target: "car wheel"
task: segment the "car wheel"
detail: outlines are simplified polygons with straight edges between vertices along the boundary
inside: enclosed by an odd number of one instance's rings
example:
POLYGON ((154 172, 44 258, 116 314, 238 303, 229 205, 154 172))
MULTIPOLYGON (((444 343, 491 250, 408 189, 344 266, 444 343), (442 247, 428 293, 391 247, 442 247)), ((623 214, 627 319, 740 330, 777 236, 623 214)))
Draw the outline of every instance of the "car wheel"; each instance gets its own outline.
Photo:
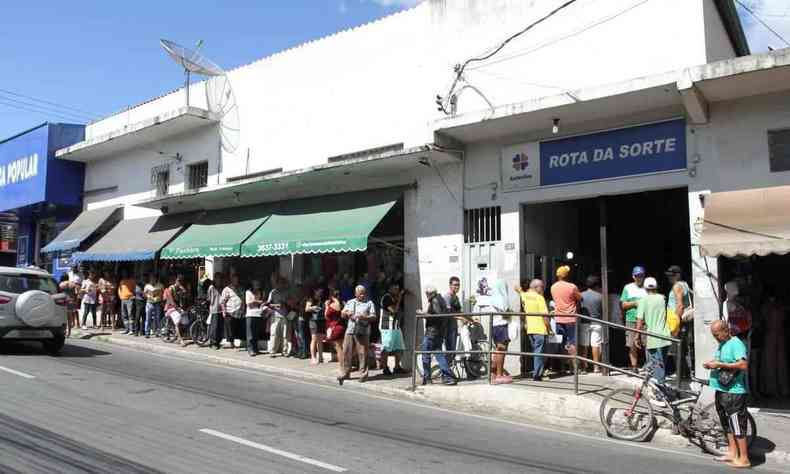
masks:
POLYGON ((59 355, 65 344, 65 337, 61 336, 56 336, 54 339, 42 341, 43 346, 45 351, 50 355, 55 356, 59 355))

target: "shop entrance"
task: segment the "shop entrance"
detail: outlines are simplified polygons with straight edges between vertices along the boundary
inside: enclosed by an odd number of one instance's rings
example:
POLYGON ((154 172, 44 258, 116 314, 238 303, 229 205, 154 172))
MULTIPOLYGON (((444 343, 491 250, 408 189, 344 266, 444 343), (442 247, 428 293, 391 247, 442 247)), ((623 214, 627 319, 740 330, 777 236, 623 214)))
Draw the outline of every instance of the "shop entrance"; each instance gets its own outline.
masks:
MULTIPOLYGON (((691 254, 687 188, 665 190, 555 202, 524 205, 523 213, 525 262, 522 272, 523 279, 542 278, 547 284, 547 301, 549 297, 548 288, 555 280, 555 270, 563 264, 572 267, 572 279, 583 292, 587 276, 596 275, 601 277, 604 291, 609 294, 609 321, 623 324, 619 303, 619 296, 625 284, 631 282, 631 270, 636 265, 645 267, 647 274, 658 279, 660 292, 666 296, 670 288, 663 272, 671 265, 680 265, 684 270, 684 278, 689 281, 691 254)), ((625 337, 622 331, 611 331, 608 350, 610 363, 619 366, 626 365, 625 337)))
POLYGON ((719 268, 720 294, 727 299, 731 311, 743 308, 750 314, 752 323, 749 333, 743 336, 750 348, 749 373, 750 394, 764 408, 790 408, 790 376, 787 343, 790 338, 790 328, 786 318, 790 304, 790 284, 787 277, 787 270, 790 266, 790 255, 778 255, 773 254, 765 256, 735 257, 719 257, 719 268), (738 295, 728 295, 725 286, 725 282, 734 282, 738 288, 738 295))

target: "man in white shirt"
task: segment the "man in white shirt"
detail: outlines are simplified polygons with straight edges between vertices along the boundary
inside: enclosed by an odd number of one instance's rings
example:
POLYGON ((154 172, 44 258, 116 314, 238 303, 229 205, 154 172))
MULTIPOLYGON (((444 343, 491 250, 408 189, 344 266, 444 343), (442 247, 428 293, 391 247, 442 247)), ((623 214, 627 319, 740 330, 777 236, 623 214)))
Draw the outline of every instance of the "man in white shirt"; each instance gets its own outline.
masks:
POLYGON ((231 348, 235 348, 235 339, 241 339, 241 322, 244 315, 243 310, 244 299, 242 299, 244 292, 239 282, 239 275, 234 272, 231 276, 231 283, 223 289, 220 301, 224 319, 226 323, 225 328, 225 336, 231 348))
POLYGON ((287 289, 288 283, 284 277, 279 277, 275 279, 276 285, 270 293, 266 303, 267 307, 272 310, 272 321, 270 329, 270 357, 274 358, 278 355, 290 355, 292 347, 290 341, 286 341, 286 336, 290 333, 289 328, 290 323, 287 318, 288 310, 288 293, 287 289))
POLYGON ((359 382, 365 382, 368 377, 368 368, 367 357, 369 353, 371 324, 376 318, 374 303, 368 299, 366 287, 359 285, 355 289, 355 299, 349 300, 345 305, 341 315, 349 321, 345 335, 344 344, 344 364, 342 376, 338 376, 338 383, 342 386, 344 379, 349 379, 354 355, 357 354, 360 370, 359 382))
POLYGON ((260 326, 262 319, 263 307, 262 309, 263 299, 261 284, 257 279, 251 282, 252 288, 246 291, 245 295, 246 307, 246 324, 247 350, 250 357, 254 357, 259 355, 258 338, 260 331, 260 326))
POLYGON ((97 317, 96 313, 97 309, 97 298, 98 286, 96 282, 97 277, 96 273, 92 271, 89 274, 88 278, 83 281, 80 291, 83 307, 82 328, 87 330, 87 317, 90 312, 92 319, 92 324, 93 328, 96 328, 96 321, 97 317))

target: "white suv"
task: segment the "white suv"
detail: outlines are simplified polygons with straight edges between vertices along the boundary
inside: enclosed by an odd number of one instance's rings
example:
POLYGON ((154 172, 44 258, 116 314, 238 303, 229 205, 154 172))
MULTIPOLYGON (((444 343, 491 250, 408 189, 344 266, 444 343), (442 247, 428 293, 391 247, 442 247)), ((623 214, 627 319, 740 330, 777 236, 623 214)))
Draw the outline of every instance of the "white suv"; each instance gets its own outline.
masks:
POLYGON ((29 268, 0 267, 0 343, 9 340, 40 340, 48 354, 57 355, 63 347, 65 342, 66 316, 66 295, 61 293, 56 282, 50 274, 40 269, 29 268))

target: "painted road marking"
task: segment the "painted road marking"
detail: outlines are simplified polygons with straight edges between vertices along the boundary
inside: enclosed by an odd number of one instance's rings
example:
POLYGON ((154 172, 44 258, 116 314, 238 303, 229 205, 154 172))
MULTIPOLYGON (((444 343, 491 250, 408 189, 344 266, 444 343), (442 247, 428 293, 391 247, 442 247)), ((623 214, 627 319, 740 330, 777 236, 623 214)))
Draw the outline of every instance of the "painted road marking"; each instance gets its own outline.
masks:
POLYGON ((303 456, 285 451, 262 444, 234 436, 210 429, 201 429, 200 432, 238 443, 250 447, 293 460, 319 467, 336 472, 346 472, 347 469, 303 456))
POLYGON ((8 368, 1 366, 0 367, 0 371, 4 371, 24 378, 31 379, 35 379, 36 377, 32 375, 28 374, 8 368))

